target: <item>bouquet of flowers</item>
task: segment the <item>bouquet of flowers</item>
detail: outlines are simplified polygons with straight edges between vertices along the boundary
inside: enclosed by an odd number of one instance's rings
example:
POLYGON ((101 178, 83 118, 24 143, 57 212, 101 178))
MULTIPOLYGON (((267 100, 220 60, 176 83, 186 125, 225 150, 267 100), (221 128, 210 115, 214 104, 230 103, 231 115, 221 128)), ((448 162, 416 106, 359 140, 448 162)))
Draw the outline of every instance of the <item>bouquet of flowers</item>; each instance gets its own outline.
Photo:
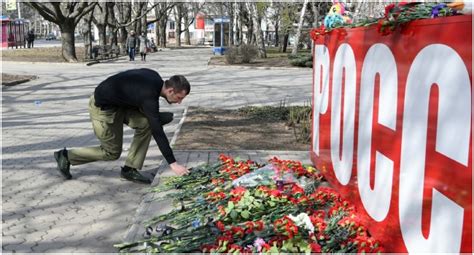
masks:
POLYGON ((377 24, 377 31, 382 35, 388 35, 394 32, 399 27, 403 30, 406 24, 414 20, 432 18, 443 17, 463 14, 463 8, 468 9, 463 4, 461 8, 453 3, 444 3, 428 2, 424 3, 416 2, 399 2, 397 3, 391 3, 385 6, 385 10, 384 17, 380 19, 376 18, 370 18, 361 20, 357 22, 349 23, 340 22, 330 26, 321 26, 312 30, 310 33, 311 37, 315 40, 320 36, 322 36, 332 30, 336 30, 337 31, 345 28, 349 28, 367 26, 377 24))
POLYGON ((178 177, 168 177, 155 191, 168 193, 160 199, 172 199, 177 207, 167 214, 158 216, 147 222, 146 233, 143 240, 135 242, 116 245, 121 252, 182 253, 191 252, 234 253, 327 252, 383 252, 379 242, 371 237, 366 229, 361 223, 352 205, 329 187, 318 187, 324 177, 313 167, 303 165, 298 161, 271 159, 267 165, 259 164, 252 161, 239 161, 225 155, 220 155, 220 162, 213 165, 202 165, 192 170, 190 175, 178 177), (261 176, 248 185, 232 185, 232 182, 253 172, 258 172, 253 176, 261 176), (298 182, 302 177, 313 181, 303 189, 298 182), (291 176, 295 180, 279 182, 284 176, 291 176), (273 170, 271 175, 267 169, 273 170), (177 189, 178 192, 168 192, 177 189))

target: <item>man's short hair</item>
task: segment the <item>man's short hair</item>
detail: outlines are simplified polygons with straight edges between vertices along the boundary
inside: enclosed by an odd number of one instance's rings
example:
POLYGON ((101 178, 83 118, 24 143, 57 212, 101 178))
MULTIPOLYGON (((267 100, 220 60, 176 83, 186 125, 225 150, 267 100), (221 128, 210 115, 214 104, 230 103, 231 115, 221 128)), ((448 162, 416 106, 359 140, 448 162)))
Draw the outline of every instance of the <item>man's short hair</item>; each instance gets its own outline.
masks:
POLYGON ((190 85, 186 78, 182 75, 174 75, 169 78, 169 79, 165 81, 165 87, 167 88, 171 87, 175 89, 176 92, 186 91, 186 95, 190 93, 190 85))

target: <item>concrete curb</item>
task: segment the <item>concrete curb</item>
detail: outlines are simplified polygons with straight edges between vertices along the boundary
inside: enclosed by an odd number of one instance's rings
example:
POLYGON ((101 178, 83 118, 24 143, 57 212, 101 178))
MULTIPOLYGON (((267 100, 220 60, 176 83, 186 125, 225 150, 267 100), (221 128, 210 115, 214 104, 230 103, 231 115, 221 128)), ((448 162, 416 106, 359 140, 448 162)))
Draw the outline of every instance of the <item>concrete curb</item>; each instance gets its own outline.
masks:
POLYGON ((10 82, 2 82, 2 85, 7 86, 12 86, 23 83, 27 82, 33 79, 19 79, 21 80, 17 80, 10 82))
POLYGON ((12 86, 23 83, 28 82, 32 80, 38 79, 38 76, 31 75, 27 75, 31 77, 27 78, 19 79, 12 81, 8 82, 4 82, 2 79, 2 85, 7 87, 12 86))
POLYGON ((171 139, 170 146, 173 146, 175 143, 177 139, 182 126, 184 122, 188 111, 188 107, 186 107, 183 112, 183 115, 180 121, 179 122, 175 132, 173 138, 171 139))

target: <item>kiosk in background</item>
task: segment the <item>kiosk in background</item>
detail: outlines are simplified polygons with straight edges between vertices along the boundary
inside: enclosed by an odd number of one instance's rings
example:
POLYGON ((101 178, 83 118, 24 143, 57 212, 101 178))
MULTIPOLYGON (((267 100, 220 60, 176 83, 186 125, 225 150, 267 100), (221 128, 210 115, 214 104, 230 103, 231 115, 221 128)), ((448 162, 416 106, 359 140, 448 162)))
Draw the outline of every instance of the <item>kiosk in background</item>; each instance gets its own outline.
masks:
POLYGON ((224 53, 226 49, 229 45, 230 31, 230 19, 227 17, 221 17, 223 18, 218 18, 214 19, 214 26, 213 47, 213 53, 216 54, 224 55, 224 53))
POLYGON ((2 48, 13 47, 26 47, 26 34, 28 30, 28 21, 23 19, 10 19, 5 16, 1 16, 2 36, 1 38, 2 48))

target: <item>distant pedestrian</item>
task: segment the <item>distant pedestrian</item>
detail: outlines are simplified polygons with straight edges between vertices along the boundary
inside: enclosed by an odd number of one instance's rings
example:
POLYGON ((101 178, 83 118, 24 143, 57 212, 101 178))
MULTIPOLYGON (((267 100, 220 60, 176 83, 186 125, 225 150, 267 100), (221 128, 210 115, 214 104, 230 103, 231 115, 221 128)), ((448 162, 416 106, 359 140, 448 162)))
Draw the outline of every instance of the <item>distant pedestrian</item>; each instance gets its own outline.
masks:
POLYGON ((138 39, 135 34, 135 31, 131 30, 130 34, 126 41, 126 46, 128 50, 129 57, 129 61, 133 61, 135 60, 136 48, 138 43, 138 39))
POLYGON ((157 47, 154 41, 154 38, 151 38, 150 47, 153 52, 157 52, 157 47))
POLYGON ((33 48, 34 46, 35 35, 33 30, 30 30, 27 34, 27 38, 28 48, 33 48))
POLYGON ((150 43, 144 32, 142 32, 139 38, 139 51, 141 56, 141 60, 144 61, 146 61, 146 56, 150 46, 150 43))
POLYGON ((12 47, 12 49, 14 45, 15 47, 15 41, 14 43, 15 39, 14 34, 11 32, 10 32, 7 39, 8 43, 8 47, 12 47))

